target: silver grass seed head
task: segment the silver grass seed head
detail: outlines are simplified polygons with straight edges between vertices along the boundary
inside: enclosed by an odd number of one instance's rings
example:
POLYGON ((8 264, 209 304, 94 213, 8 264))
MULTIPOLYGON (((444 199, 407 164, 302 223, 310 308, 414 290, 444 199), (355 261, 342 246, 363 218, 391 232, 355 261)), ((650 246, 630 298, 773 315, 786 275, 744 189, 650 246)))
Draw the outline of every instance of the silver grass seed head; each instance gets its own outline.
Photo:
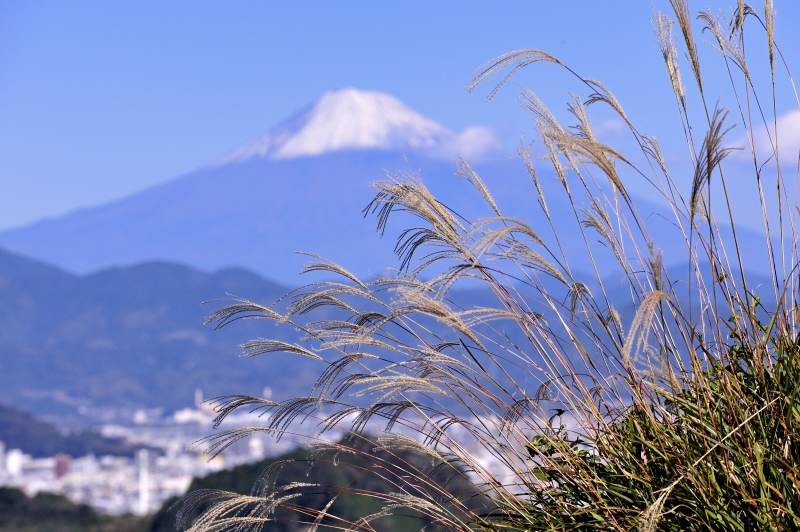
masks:
POLYGON ((668 297, 662 292, 658 290, 653 290, 647 294, 637 310, 629 330, 627 336, 622 352, 623 361, 629 365, 632 361, 635 346, 639 349, 645 348, 649 330, 658 305, 662 301, 668 301, 668 297))

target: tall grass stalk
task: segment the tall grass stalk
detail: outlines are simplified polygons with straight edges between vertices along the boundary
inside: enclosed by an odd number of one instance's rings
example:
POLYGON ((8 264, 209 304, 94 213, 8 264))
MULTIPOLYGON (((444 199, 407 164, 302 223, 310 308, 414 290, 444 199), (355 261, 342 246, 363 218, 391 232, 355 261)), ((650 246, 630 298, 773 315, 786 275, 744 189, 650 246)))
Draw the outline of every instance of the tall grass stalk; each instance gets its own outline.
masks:
POLYGON ((191 525, 192 531, 268 529, 274 507, 296 509, 298 521, 310 530, 380 530, 382 516, 412 510, 425 530, 800 530, 800 361, 797 228, 798 154, 783 152, 777 120, 778 84, 791 79, 775 35, 775 14, 771 0, 759 11, 739 1, 728 18, 707 10, 692 20, 686 0, 671 0, 676 20, 656 12, 652 23, 676 102, 694 171, 690 186, 673 178, 658 143, 635 127, 613 94, 599 82, 581 77, 555 57, 536 49, 511 52, 486 65, 468 86, 469 91, 505 72, 490 98, 517 70, 538 62, 556 63, 574 76, 589 99, 573 96, 568 106, 575 122, 565 128, 531 90, 519 94, 520 105, 533 116, 546 160, 562 185, 556 192, 541 186, 535 158, 524 145, 519 151, 539 201, 538 225, 507 216, 469 163, 460 159, 457 172, 486 200, 487 218, 468 220, 439 202, 416 175, 397 176, 375 183, 376 194, 364 212, 377 217, 380 232, 398 212, 415 221, 397 240, 400 269, 391 276, 363 281, 332 262, 315 257, 305 272, 323 272, 341 279, 307 285, 272 307, 235 298, 208 318, 220 328, 238 319, 263 319, 302 330, 305 342, 298 345, 258 338, 241 346, 247 356, 281 352, 314 358, 322 370, 309 396, 275 402, 245 395, 218 399, 218 422, 240 407, 268 414, 269 426, 224 431, 208 439, 213 453, 256 431, 279 438, 301 433, 299 423, 317 424, 315 436, 309 437, 310 460, 343 460, 355 453, 372 460, 360 473, 379 475, 397 487, 392 493, 377 493, 292 479, 276 484, 277 469, 268 471, 250 495, 210 491, 188 494, 178 517, 185 521, 201 505, 210 505, 191 525), (742 258, 755 250, 744 249, 730 195, 741 189, 740 179, 755 181, 771 287, 755 286, 742 258), (688 266, 668 272, 645 219, 625 188, 626 179, 646 179, 668 208, 685 256, 668 258, 688 266), (378 498, 384 510, 356 521, 341 519, 324 508, 296 508, 291 501, 307 489, 330 493, 331 502, 342 496, 378 498), (596 138, 588 109, 605 105, 625 123, 640 152, 628 157, 596 138), (714 105, 700 60, 702 40, 693 26, 701 26, 730 77, 730 93, 714 105), (724 173, 732 151, 728 138, 735 122, 748 134, 752 171, 745 179, 724 173), (769 93, 760 94, 747 61, 745 33, 768 45, 769 93), (478 307, 453 295, 465 281, 472 288, 478 281, 494 296, 494 305, 478 307), (380 459, 370 448, 392 453, 415 451, 428 466, 380 459), (439 473, 444 470, 468 480, 472 490, 454 493, 439 473), (555 205, 573 213, 573 230, 553 221, 555 205), (769 131, 770 153, 762 154, 752 139, 759 130, 769 131), (599 266, 599 255, 610 253, 617 268, 612 276, 599 266), (370 443, 352 446, 332 439, 334 433, 370 443), (692 75, 682 76, 679 68, 685 55, 692 75))

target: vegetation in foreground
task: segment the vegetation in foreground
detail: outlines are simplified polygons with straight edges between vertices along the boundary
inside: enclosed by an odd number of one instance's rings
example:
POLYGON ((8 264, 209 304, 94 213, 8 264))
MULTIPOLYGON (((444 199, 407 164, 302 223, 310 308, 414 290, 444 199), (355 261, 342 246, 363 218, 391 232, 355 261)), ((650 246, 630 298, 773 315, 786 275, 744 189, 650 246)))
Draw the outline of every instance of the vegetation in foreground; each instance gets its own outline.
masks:
MULTIPOLYGON (((368 461, 358 474, 376 474, 392 484, 392 491, 332 487, 287 474, 287 483, 259 483, 250 495, 214 490, 192 492, 183 499, 181 519, 205 508, 191 523, 191 531, 271 529, 279 511, 289 510, 310 530, 380 530, 393 513, 415 511, 426 520, 425 530, 800 530, 800 439, 797 214, 798 153, 786 153, 777 114, 785 86, 794 106, 800 106, 775 36, 775 11, 770 0, 758 11, 739 0, 728 17, 706 10, 694 22, 686 0, 671 0, 675 19, 656 13, 653 23, 674 95, 694 171, 689 183, 672 175, 656 140, 638 131, 611 92, 598 82, 575 75, 588 99, 573 95, 568 106, 575 123, 565 128, 531 90, 522 91, 519 102, 534 118, 543 153, 562 186, 558 193, 544 193, 529 146, 519 148, 539 201, 536 215, 506 216, 468 163, 459 160, 459 173, 487 200, 485 217, 453 212, 436 200, 417 176, 397 176, 375 184, 376 196, 364 212, 376 214, 381 232, 401 212, 406 227, 396 245, 401 264, 396 275, 364 282, 331 262, 316 259, 305 271, 337 274, 342 281, 315 283, 290 294, 288 311, 238 298, 209 315, 219 328, 239 319, 264 319, 301 329, 308 340, 301 345, 260 338, 241 345, 245 357, 285 352, 314 359, 323 367, 310 396, 275 402, 246 395, 218 400, 219 421, 239 407, 268 412, 271 426, 222 432, 208 439, 212 453, 256 431, 286 437, 297 423, 316 423, 320 433, 309 445, 314 459, 368 461), (637 210, 624 185, 630 179, 647 180, 670 208, 673 237, 685 242, 687 268, 681 278, 667 271, 648 226, 653 220, 637 210), (596 138, 587 109, 603 105, 627 125, 640 153, 625 156, 596 138), (765 238, 762 249, 740 249, 731 194, 750 196, 760 207, 765 238), (725 171, 732 151, 726 136, 735 122, 746 132, 752 166, 746 179, 725 171), (411 450, 471 485, 471 490, 450 494, 429 468, 382 457, 411 450), (459 306, 448 297, 453 286, 479 281, 497 297, 493 307, 459 306), (382 508, 357 517, 336 512, 332 506, 343 491, 374 499, 382 508), (769 287, 752 285, 743 254, 761 254, 772 278, 769 287), (731 83, 717 101, 719 79, 703 75, 709 60, 721 61, 731 83), (325 438, 331 430, 344 430, 359 444, 354 452, 325 438), (554 208, 572 209, 575 227, 554 226, 549 213, 554 208), (713 59, 701 54, 693 23, 700 25, 718 55, 713 59), (622 293, 636 312, 625 328, 615 298, 622 293), (306 506, 296 504, 305 494, 325 492, 329 497, 306 506), (307 322, 320 309, 331 308, 341 315, 307 322), (618 264, 612 276, 597 266, 604 257, 618 264), (490 499, 481 509, 468 503, 476 493, 490 499), (746 57, 763 57, 764 69, 749 66, 746 57), (595 270, 594 278, 579 278, 577 271, 595 270), (745 40, 752 32, 760 46, 745 40)), ((568 67, 544 51, 522 50, 497 58, 467 87, 471 90, 492 77, 539 62, 568 67)))

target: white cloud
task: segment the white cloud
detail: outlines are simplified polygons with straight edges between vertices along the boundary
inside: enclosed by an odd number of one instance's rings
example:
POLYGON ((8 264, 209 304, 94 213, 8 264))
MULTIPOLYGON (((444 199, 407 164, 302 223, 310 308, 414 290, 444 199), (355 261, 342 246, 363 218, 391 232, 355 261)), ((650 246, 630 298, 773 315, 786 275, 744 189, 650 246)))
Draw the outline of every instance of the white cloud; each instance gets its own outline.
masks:
MULTIPOLYGON (((774 156, 776 141, 779 155, 782 162, 796 162, 800 152, 800 111, 791 111, 780 116, 777 120, 777 135, 775 134, 776 126, 771 122, 767 128, 763 125, 753 130, 753 145, 760 164, 774 156)), ((745 148, 736 152, 735 158, 741 161, 752 162, 752 152, 750 143, 747 137, 742 135, 730 143, 730 147, 745 148)))
POLYGON ((441 157, 450 159, 458 155, 470 160, 478 160, 501 152, 503 148, 503 144, 502 140, 498 134, 493 128, 478 126, 472 126, 457 134, 434 149, 434 155, 441 157))

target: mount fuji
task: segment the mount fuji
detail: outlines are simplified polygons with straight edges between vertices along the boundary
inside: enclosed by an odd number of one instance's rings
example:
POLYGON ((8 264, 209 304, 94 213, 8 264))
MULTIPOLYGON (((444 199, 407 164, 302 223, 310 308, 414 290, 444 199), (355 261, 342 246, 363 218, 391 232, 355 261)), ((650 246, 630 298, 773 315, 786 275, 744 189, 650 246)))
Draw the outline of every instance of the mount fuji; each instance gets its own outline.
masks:
MULTIPOLYGON (((325 95, 266 134, 198 170, 119 200, 0 232, 0 246, 12 252, 50 263, 73 273, 83 274, 114 266, 124 266, 155 260, 177 262, 212 271, 231 266, 245 267, 275 281, 297 284, 297 273, 308 259, 293 252, 311 252, 338 261, 359 275, 379 274, 384 267, 398 264, 392 252, 394 241, 375 235, 375 220, 364 220, 361 212, 373 195, 368 183, 385 178, 385 172, 413 172, 420 169, 427 185, 459 204, 450 187, 455 182, 453 158, 458 154, 492 167, 506 167, 498 136, 489 128, 473 127, 458 133, 416 112, 390 95, 349 88, 325 95)), ((522 168, 515 162, 516 174, 522 168)))
MULTIPOLYGON (((414 111, 395 98, 381 93, 347 89, 327 94, 264 135, 200 169, 120 200, 0 233, 0 248, 55 265, 73 273, 84 274, 115 266, 127 266, 152 261, 176 262, 211 272, 228 267, 243 267, 274 281, 292 285, 299 284, 298 273, 309 258, 294 252, 313 253, 334 261, 360 276, 381 275, 386 267, 397 267, 392 231, 383 240, 375 232, 376 220, 361 215, 374 194, 369 184, 392 174, 417 173, 440 201, 466 217, 487 215, 481 196, 455 174, 454 158, 460 154, 472 163, 506 214, 538 224, 530 217, 541 217, 536 192, 522 163, 503 154, 501 142, 491 129, 474 127, 458 133, 414 111)), ((661 222, 663 234, 657 239, 667 257, 684 257, 678 236, 669 224, 661 222)), ((540 184, 550 196, 563 197, 563 189, 553 174, 540 171, 540 184)), ((561 234, 575 223, 572 209, 550 209, 561 234)), ((653 213, 664 209, 639 198, 635 201, 641 213, 653 213)), ((579 245, 581 236, 577 233, 564 240, 579 245)), ((759 236, 746 237, 758 246, 759 236)))
POLYGON ((376 150, 411 151, 435 157, 452 157, 456 152, 467 157, 481 157, 500 149, 501 145, 491 128, 472 127, 459 134, 409 108, 391 95, 348 88, 337 92, 327 92, 313 105, 291 117, 268 133, 243 146, 221 160, 218 164, 245 161, 257 156, 276 160, 321 155, 343 150, 376 150))

